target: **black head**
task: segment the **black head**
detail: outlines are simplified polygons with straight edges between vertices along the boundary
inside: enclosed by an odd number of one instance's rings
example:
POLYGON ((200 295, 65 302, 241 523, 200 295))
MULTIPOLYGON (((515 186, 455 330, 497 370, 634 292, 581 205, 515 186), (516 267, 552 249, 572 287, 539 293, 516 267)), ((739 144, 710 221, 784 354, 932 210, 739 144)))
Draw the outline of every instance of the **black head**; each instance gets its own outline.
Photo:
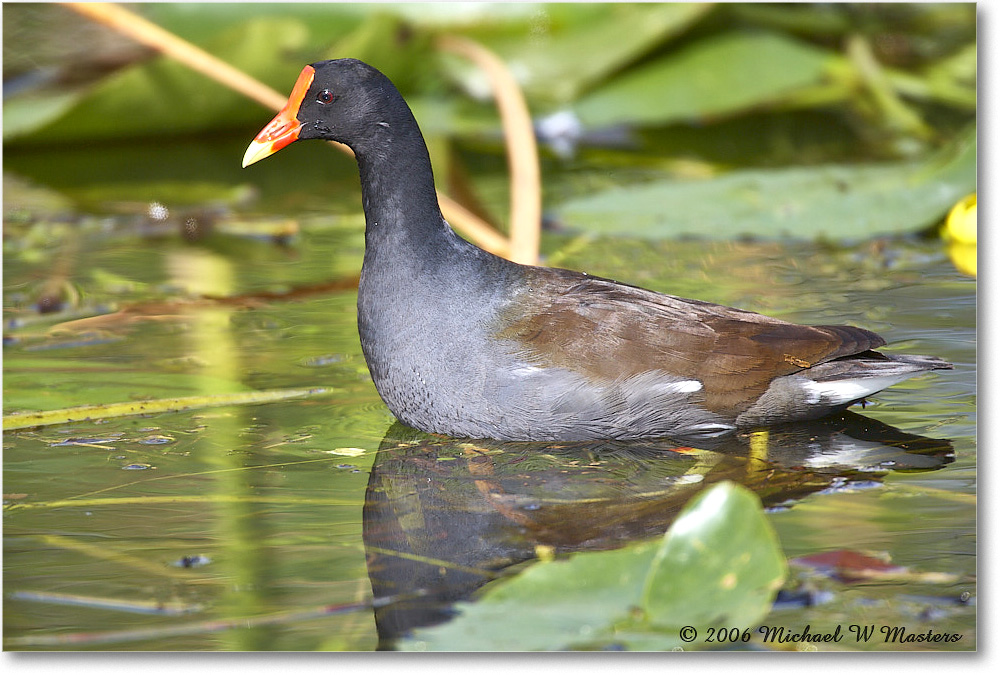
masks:
POLYGON ((270 155, 296 140, 319 139, 343 142, 359 153, 384 141, 388 131, 399 126, 405 127, 413 117, 394 85, 380 71, 356 59, 338 59, 314 63, 303 69, 284 108, 258 135, 249 146, 243 162, 244 167, 270 155))

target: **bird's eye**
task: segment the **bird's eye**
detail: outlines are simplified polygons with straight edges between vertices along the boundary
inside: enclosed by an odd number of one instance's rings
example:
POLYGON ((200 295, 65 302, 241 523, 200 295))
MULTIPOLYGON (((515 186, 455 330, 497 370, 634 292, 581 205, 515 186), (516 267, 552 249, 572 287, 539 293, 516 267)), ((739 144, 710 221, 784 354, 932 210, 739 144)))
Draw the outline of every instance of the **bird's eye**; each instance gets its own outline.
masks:
POLYGON ((325 89, 318 94, 316 99, 318 103, 323 104, 329 104, 334 100, 334 96, 330 90, 325 89))

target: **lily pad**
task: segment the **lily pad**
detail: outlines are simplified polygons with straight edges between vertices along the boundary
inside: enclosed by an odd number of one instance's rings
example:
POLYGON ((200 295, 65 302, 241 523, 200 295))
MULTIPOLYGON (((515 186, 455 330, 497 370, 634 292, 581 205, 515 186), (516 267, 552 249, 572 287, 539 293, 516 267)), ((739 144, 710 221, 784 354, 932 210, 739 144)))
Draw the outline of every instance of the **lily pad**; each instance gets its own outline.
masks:
POLYGON ((573 227, 599 233, 652 238, 686 236, 721 238, 748 235, 771 237, 782 235, 842 239, 861 238, 919 230, 938 222, 954 203, 976 189, 976 136, 974 128, 950 148, 925 160, 861 165, 835 165, 735 171, 707 180, 660 180, 631 187, 618 187, 565 202, 558 209, 561 220, 573 227))
POLYGON ((566 26, 557 26, 558 12, 554 9, 550 22, 554 25, 544 26, 544 14, 532 31, 545 37, 532 40, 519 39, 510 49, 498 49, 513 71, 518 74, 528 94, 536 99, 565 104, 616 71, 622 68, 672 37, 681 33, 705 15, 713 7, 709 4, 699 3, 625 4, 610 3, 593 7, 593 12, 602 15, 587 14, 587 21, 578 21, 566 26))
POLYGON ((431 33, 391 13, 376 11, 352 32, 337 42, 326 54, 326 58, 356 58, 372 65, 388 77, 401 92, 408 93, 416 84, 433 76, 433 70, 426 67, 433 59, 431 33), (386 45, 392 45, 393 49, 386 49, 386 45))
POLYGON ((699 494, 688 504, 663 538, 613 551, 577 554, 566 560, 539 562, 512 579, 492 583, 477 602, 459 604, 459 616, 447 624, 419 630, 399 646, 405 650, 546 650, 616 646, 664 650, 692 644, 680 637, 681 627, 692 626, 699 632, 694 642, 708 635, 704 629, 718 621, 748 627, 768 613, 771 602, 786 574, 785 559, 758 499, 750 490, 726 481, 699 494))
POLYGON ((734 113, 783 100, 798 90, 821 83, 834 56, 829 52, 779 34, 736 32, 702 40, 680 52, 666 55, 613 81, 579 100, 573 108, 582 123, 589 126, 617 124, 663 124, 680 120, 698 120, 708 117, 734 113))
POLYGON ((86 91, 82 89, 44 93, 35 93, 12 98, 3 104, 3 140, 7 141, 29 133, 59 119, 70 111, 85 95, 86 91))

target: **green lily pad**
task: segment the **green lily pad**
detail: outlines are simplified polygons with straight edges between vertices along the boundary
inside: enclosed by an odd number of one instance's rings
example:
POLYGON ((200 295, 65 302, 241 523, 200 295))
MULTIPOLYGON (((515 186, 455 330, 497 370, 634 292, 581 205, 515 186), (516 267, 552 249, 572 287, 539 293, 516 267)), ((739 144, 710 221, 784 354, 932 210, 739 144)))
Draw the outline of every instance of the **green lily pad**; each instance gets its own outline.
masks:
POLYGON ((632 124, 662 124, 683 120, 694 120, 734 113, 783 100, 801 89, 821 83, 834 56, 829 52, 779 34, 735 32, 702 40, 677 53, 671 53, 620 77, 577 101, 573 108, 584 125, 595 126, 625 123, 632 124))
POLYGON ((428 63, 433 63, 433 52, 430 32, 405 20, 394 14, 376 11, 352 32, 337 42, 326 54, 326 58, 355 58, 363 61, 378 69, 389 78, 400 91, 406 93, 423 81, 434 76, 434 70, 428 68, 428 63), (385 45, 392 45, 393 49, 387 49, 385 45))
POLYGON ((588 15, 586 21, 578 21, 562 29, 556 25, 544 33, 544 39, 527 40, 519 39, 513 48, 499 50, 513 71, 519 75, 529 96, 535 99, 566 104, 597 83, 672 37, 681 33, 705 15, 713 7, 709 4, 696 3, 608 4, 594 8, 601 16, 588 15))
POLYGON ((7 141, 30 133, 34 130, 56 121, 66 114, 87 94, 82 88, 67 91, 36 93, 11 98, 3 103, 3 140, 7 141))
POLYGON ((655 238, 685 236, 720 238, 748 235, 771 237, 783 235, 840 239, 861 238, 919 230, 937 222, 955 202, 976 189, 976 136, 974 128, 948 149, 925 160, 865 165, 836 165, 736 171, 706 180, 662 180, 631 187, 618 187, 565 202, 558 209, 561 220, 573 227, 597 233, 655 238))
POLYGON ((726 481, 703 492, 690 501, 663 538, 613 551, 576 554, 565 561, 539 562, 512 579, 492 583, 476 603, 459 603, 459 616, 444 625, 418 630, 399 647, 406 650, 545 650, 606 647, 612 644, 632 648, 664 650, 691 644, 680 637, 680 628, 694 625, 703 640, 711 621, 725 620, 728 625, 751 626, 765 615, 786 574, 785 559, 758 499, 750 490, 726 481))
POLYGON ((366 13, 363 4, 343 3, 260 2, 251 7, 222 3, 151 3, 136 8, 144 17, 166 30, 207 49, 214 49, 220 34, 236 29, 251 17, 272 22, 294 20, 308 30, 308 37, 301 53, 304 66, 308 60, 307 55, 326 48, 334 41, 353 30, 364 18, 366 13))

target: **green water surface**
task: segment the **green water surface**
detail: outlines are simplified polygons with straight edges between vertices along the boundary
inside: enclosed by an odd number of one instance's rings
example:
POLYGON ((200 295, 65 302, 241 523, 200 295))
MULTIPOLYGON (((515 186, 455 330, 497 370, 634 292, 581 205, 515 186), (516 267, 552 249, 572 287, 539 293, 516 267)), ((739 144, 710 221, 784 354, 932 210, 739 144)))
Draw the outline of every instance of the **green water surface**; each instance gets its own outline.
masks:
MULTIPOLYGON (((455 587, 459 598, 497 571, 533 558, 539 545, 565 552, 613 547, 662 533, 679 504, 652 508, 644 498, 692 469, 673 455, 657 464, 656 448, 531 452, 522 447, 489 446, 487 475, 462 443, 426 450, 401 436, 368 377, 356 330, 354 275, 359 271, 364 242, 355 175, 347 161, 332 155, 311 184, 299 185, 288 166, 326 151, 290 148, 292 160, 253 177, 263 201, 216 216, 216 233, 188 243, 171 226, 154 232, 142 213, 165 181, 126 183, 137 199, 94 200, 90 212, 29 222, 7 219, 4 257, 4 413, 94 404, 283 389, 326 388, 323 394, 266 404, 220 406, 7 431, 3 436, 5 649, 276 650, 371 650, 381 643, 370 601, 386 541, 408 541, 414 550, 452 552, 463 542, 494 557, 452 563, 492 571, 455 587), (264 210, 297 222, 299 233, 282 241, 241 231, 264 210), (504 475, 504 495, 523 489, 530 505, 509 510, 488 479, 504 475), (39 314, 35 303, 50 285, 65 303, 54 313, 39 314), (599 508, 584 503, 611 491, 617 501, 599 508), (94 633, 119 633, 112 643, 79 638, 94 633), (455 521, 469 513, 490 523, 481 527, 455 521), (235 627, 245 617, 265 617, 255 625, 235 627), (608 532, 580 527, 607 521, 608 532), (428 484, 441 494, 428 502, 428 484), (441 537, 418 545, 415 536, 441 537)), ((839 648, 968 650, 976 647, 976 282, 955 269, 939 241, 912 237, 835 244, 803 240, 665 241, 583 237, 573 230, 545 236, 542 253, 557 264, 679 295, 734 305, 804 323, 850 323, 876 330, 898 351, 941 356, 956 367, 897 385, 855 412, 899 430, 952 444, 939 460, 914 469, 890 460, 824 474, 805 437, 780 449, 812 460, 756 456, 784 479, 767 483, 738 444, 698 455, 705 473, 745 482, 761 494, 788 558, 844 548, 875 553, 928 578, 878 579, 857 583, 807 579, 830 595, 821 605, 774 610, 765 623, 819 631, 852 624, 888 625, 960 634, 957 643, 928 645, 842 644, 839 648)), ((81 201, 87 180, 53 170, 52 184, 81 201)), ((445 569, 448 563, 421 553, 406 574, 445 569)), ((47 162, 36 154, 13 163, 28 177, 47 162)), ((237 141, 205 157, 201 171, 230 156, 237 141)), ((93 171, 123 160, 103 156, 93 171)), ((63 164, 79 168, 81 157, 71 153, 63 164)), ((241 176, 226 166, 223 184, 241 176)))

